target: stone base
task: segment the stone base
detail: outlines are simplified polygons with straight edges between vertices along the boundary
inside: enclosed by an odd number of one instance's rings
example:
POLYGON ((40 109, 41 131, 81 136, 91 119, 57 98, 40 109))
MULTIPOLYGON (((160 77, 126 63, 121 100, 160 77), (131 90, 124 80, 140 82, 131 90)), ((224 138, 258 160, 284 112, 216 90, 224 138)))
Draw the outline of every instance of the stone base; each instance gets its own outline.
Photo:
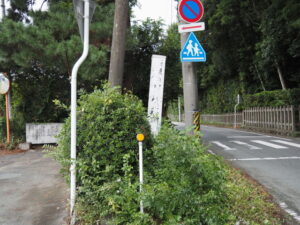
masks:
POLYGON ((20 143, 18 146, 19 149, 24 150, 30 150, 31 146, 31 143, 25 142, 27 143, 20 143))

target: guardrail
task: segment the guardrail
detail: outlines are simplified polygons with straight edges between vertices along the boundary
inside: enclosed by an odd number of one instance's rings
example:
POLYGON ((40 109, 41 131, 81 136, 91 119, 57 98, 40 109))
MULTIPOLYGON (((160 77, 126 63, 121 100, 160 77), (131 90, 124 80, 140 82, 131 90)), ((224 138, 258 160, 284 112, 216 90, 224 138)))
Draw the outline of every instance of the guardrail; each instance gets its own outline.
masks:
MULTIPOLYGON (((250 108, 243 111, 244 112, 237 113, 237 125, 246 128, 264 132, 268 132, 282 134, 292 134, 300 130, 300 106, 296 107, 294 106, 283 106, 279 107, 264 107, 250 108)), ((234 113, 228 113, 226 114, 205 114, 201 115, 201 121, 204 123, 213 123, 234 126, 234 113)))
MULTIPOLYGON (((284 107, 263 107, 253 108, 247 109, 243 111, 243 127, 250 128, 257 130, 269 132, 273 132, 283 134, 288 134, 296 131, 296 107, 292 106, 286 106, 284 107)), ((299 122, 299 117, 297 119, 299 122)))
MULTIPOLYGON (((235 114, 233 113, 228 113, 226 114, 205 114, 201 115, 201 121, 204 123, 220 124, 232 126, 234 125, 235 118, 235 114)), ((237 116, 237 120, 236 122, 237 126, 241 126, 243 122, 243 113, 237 113, 236 116, 237 116)))

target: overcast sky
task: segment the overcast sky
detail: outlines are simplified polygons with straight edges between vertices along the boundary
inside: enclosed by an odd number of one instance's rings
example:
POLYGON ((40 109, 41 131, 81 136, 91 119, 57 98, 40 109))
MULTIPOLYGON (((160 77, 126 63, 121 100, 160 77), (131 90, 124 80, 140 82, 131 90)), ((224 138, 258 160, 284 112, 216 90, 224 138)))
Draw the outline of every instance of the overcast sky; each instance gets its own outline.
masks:
MULTIPOLYGON (((34 10, 39 10, 41 8, 43 0, 36 0, 36 3, 33 7, 34 10)), ((6 9, 9 8, 10 8, 10 1, 6 0, 4 0, 5 2, 6 9)), ((44 4, 42 9, 45 10, 47 9, 47 4, 44 4)), ((2 18, 2 9, 1 7, 0 14, 0 18, 2 18)))
MULTIPOLYGON (((173 0, 138 0, 138 6, 133 9, 134 16, 135 16, 134 20, 140 20, 140 21, 144 20, 148 17, 152 18, 153 19, 163 19, 164 23, 168 25, 177 21, 177 3, 173 0)), ((36 5, 35 3, 34 9, 40 9, 43 0, 36 0, 36 5)), ((7 9, 9 6, 9 2, 5 0, 7 9)), ((45 10, 47 6, 48 5, 44 4, 43 9, 45 10)), ((2 11, 0 10, 1 19, 2 17, 1 13, 2 11)))
POLYGON ((133 12, 136 17, 135 19, 138 20, 144 20, 148 17, 152 18, 153 19, 158 19, 160 18, 164 20, 164 23, 168 25, 177 21, 177 3, 173 0, 138 0, 138 7, 135 7, 133 12))

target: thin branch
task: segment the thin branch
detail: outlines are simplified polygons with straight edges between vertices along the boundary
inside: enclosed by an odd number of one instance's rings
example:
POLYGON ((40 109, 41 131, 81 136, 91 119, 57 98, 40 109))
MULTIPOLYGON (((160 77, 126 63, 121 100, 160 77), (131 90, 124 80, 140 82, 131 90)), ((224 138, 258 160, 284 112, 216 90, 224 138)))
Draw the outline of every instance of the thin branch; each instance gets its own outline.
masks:
POLYGON ((39 10, 40 12, 42 10, 43 6, 47 1, 48 0, 43 0, 43 1, 39 10))

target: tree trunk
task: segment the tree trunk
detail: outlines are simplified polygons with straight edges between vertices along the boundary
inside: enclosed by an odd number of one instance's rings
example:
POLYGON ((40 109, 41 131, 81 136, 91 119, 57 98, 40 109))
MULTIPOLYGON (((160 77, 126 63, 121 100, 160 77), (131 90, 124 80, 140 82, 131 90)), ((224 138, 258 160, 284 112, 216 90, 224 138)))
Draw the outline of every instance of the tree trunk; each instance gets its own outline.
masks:
POLYGON ((275 60, 275 65, 277 70, 277 74, 278 73, 281 84, 283 90, 286 90, 286 86, 285 82, 281 69, 277 60, 275 60))
POLYGON ((254 65, 255 69, 261 84, 263 90, 266 91, 266 89, 263 82, 261 74, 260 74, 258 69, 256 65, 254 65))
POLYGON ((122 87, 124 70, 124 57, 125 53, 126 35, 127 26, 128 20, 127 21, 129 10, 129 4, 128 0, 115 0, 115 10, 114 23, 112 43, 111 52, 110 62, 109 77, 109 82, 113 87, 117 86, 122 87))
POLYGON ((5 0, 1 0, 2 16, 2 19, 4 19, 6 13, 5 4, 5 0))

